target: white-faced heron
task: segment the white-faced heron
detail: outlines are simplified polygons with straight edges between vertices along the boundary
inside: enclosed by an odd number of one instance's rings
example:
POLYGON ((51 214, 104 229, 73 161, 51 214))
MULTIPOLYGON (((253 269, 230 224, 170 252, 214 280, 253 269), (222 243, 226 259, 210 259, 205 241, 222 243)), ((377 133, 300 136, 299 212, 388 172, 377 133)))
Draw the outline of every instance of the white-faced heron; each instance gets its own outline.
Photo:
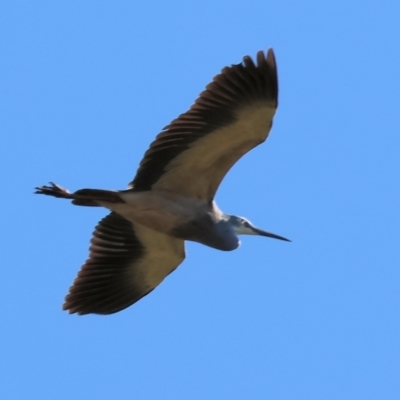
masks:
POLYGON ((82 267, 67 296, 63 308, 71 313, 86 314, 90 313, 109 314, 117 312, 131 305, 149 293, 185 259, 184 240, 192 240, 220 250, 235 250, 239 245, 238 234, 259 235, 283 240, 287 239, 255 227, 245 218, 225 214, 215 205, 214 196, 223 178, 236 161, 253 148, 265 141, 269 133, 277 106, 278 93, 277 70, 273 49, 265 53, 261 51, 257 53, 256 62, 246 55, 242 63, 224 68, 205 89, 187 112, 181 115, 162 130, 145 153, 135 177, 126 190, 116 191, 96 189, 82 189, 72 193, 56 184, 36 188, 36 193, 72 200, 72 204, 84 206, 102 206, 112 211, 95 228, 91 242, 89 258, 82 267))

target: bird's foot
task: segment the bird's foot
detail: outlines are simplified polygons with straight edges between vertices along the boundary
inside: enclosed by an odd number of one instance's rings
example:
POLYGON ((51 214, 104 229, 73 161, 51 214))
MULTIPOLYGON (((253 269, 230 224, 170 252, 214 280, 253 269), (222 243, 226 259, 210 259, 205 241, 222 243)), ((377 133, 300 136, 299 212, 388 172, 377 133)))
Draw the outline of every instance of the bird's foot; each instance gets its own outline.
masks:
POLYGON ((50 182, 48 187, 47 185, 34 188, 36 189, 35 193, 37 194, 41 194, 48 195, 59 198, 65 198, 70 199, 71 197, 71 193, 66 189, 52 182, 50 182))

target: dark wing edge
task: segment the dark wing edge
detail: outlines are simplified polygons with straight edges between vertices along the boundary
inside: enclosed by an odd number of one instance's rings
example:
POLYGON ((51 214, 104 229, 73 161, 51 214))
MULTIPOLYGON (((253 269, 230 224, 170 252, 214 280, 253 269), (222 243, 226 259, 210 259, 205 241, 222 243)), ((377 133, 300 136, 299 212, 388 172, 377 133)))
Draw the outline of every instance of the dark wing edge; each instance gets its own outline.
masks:
MULTIPOLYGON (((128 186, 136 191, 150 190, 153 186, 167 170, 168 164, 181 153, 188 149, 196 141, 209 134, 234 123, 237 118, 237 111, 252 104, 259 102, 266 104, 272 109, 276 109, 278 102, 278 83, 276 62, 273 50, 269 49, 266 54, 262 51, 257 52, 256 63, 248 56, 244 57, 242 63, 224 68, 213 80, 200 95, 190 109, 166 126, 151 144, 145 154, 134 179, 128 186)), ((241 149, 243 154, 264 141, 267 136, 272 123, 272 116, 271 123, 265 129, 265 136, 260 140, 251 140, 241 149)), ((236 160, 226 164, 227 171, 236 160)))
POLYGON ((117 214, 112 212, 100 221, 96 227, 92 237, 89 257, 79 272, 65 299, 63 310, 81 315, 92 313, 105 315, 115 313, 130 306, 151 292, 161 281, 153 285, 147 276, 147 270, 151 271, 151 267, 146 265, 147 253, 151 251, 136 233, 134 224, 117 214))

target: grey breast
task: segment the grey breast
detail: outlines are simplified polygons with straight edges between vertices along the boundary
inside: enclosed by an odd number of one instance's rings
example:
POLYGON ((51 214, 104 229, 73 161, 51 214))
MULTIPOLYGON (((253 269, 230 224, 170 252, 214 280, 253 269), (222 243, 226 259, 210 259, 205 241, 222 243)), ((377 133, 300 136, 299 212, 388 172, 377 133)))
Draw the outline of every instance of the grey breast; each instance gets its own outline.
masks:
POLYGON ((236 249, 239 245, 239 240, 227 222, 223 220, 216 221, 215 216, 211 213, 207 213, 197 217, 177 227, 170 231, 170 235, 182 239, 198 242, 216 249, 228 251, 236 249))

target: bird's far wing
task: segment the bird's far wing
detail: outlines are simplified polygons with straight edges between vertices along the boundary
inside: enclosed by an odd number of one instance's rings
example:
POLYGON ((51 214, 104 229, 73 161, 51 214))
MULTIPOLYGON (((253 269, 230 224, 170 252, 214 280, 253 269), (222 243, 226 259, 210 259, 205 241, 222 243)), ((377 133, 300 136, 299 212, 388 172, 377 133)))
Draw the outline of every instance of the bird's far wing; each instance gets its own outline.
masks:
POLYGON ((86 314, 90 313, 101 314, 110 314, 120 311, 136 302, 154 289, 170 273, 182 262, 185 256, 184 251, 184 241, 167 236, 138 225, 135 225, 113 212, 100 221, 95 229, 91 242, 89 258, 82 267, 65 300, 63 308, 71 313, 86 314))
POLYGON ((244 57, 243 62, 223 69, 206 88, 188 111, 171 122, 157 137, 145 154, 135 177, 130 186, 134 191, 154 190, 166 190, 205 200, 212 200, 220 183, 228 171, 239 158, 266 139, 270 130, 277 105, 278 92, 277 71, 273 50, 269 49, 266 55, 263 51, 258 52, 256 64, 249 56, 244 57))

